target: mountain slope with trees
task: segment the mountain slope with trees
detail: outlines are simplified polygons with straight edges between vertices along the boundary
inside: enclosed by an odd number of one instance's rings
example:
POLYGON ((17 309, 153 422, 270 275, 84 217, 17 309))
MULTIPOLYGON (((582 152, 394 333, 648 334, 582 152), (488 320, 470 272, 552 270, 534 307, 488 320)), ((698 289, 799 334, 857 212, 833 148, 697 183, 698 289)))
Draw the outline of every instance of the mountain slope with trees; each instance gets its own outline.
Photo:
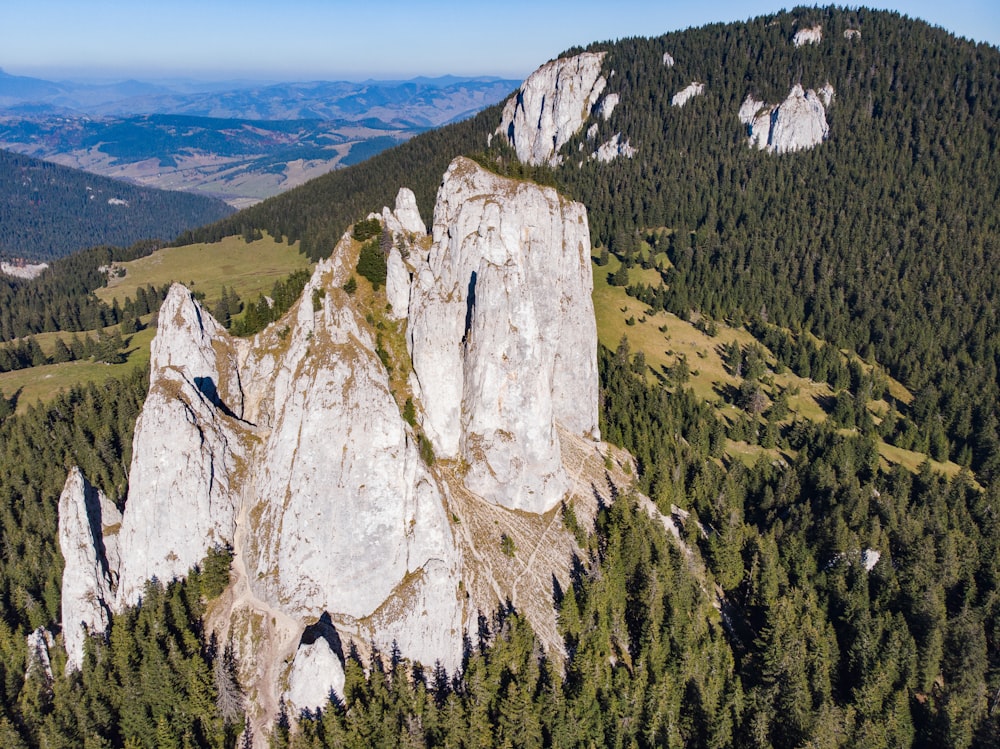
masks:
MULTIPOLYGON (((527 170, 487 137, 499 120, 499 109, 433 133, 194 233, 201 239, 263 230, 301 241, 308 254, 324 255, 350 223, 391 202, 399 185, 413 187, 426 219, 444 163, 464 149, 500 170, 556 184, 587 204, 596 240, 623 262, 621 285, 652 308, 670 310, 710 331, 717 325, 743 326, 775 355, 767 361, 751 346, 724 347, 723 358, 744 383, 766 383, 782 366, 829 383, 837 400, 828 421, 778 417, 779 401, 706 402, 685 388, 683 372, 653 373, 627 339, 600 354, 602 435, 636 455, 635 486, 681 529, 677 540, 622 486, 591 529, 566 506, 561 519, 583 549, 569 588, 553 587, 567 658, 545 653, 514 607, 484 613, 458 673, 409 661, 395 650, 380 660, 346 652, 344 697, 314 715, 286 716, 273 735, 274 747, 380 746, 994 747, 1000 734, 1000 496, 997 373, 1000 331, 996 325, 1000 52, 891 13, 800 8, 790 13, 608 45, 609 88, 623 97, 600 138, 621 131, 640 152, 631 160, 527 170), (775 102, 800 78, 807 87, 832 82, 831 139, 810 151, 778 156, 748 149, 735 111, 747 93, 775 102), (898 401, 913 446, 969 465, 951 481, 934 473, 928 460, 916 473, 880 461, 876 439, 893 425, 863 407, 879 384, 868 362, 879 362, 917 393, 911 405, 898 401), (726 440, 771 442, 754 463, 729 455, 726 440), (676 110, 668 99, 693 78, 706 81, 706 93, 676 110), (790 40, 796 29, 823 24, 824 43, 794 49, 790 40)), ((203 635, 198 585, 149 594, 150 608, 125 620, 181 638, 157 640, 139 654, 128 636, 95 648, 83 681, 24 679, 27 632, 59 620, 54 507, 66 465, 78 462, 111 497, 124 497, 125 466, 143 380, 76 391, 49 407, 3 420, 0 484, 4 564, 0 571, 1 735, 9 745, 75 746, 91 725, 106 744, 125 739, 141 746, 169 745, 171 729, 186 730, 190 746, 234 745, 233 712, 223 717, 227 662, 203 635), (132 667, 151 689, 132 706, 120 701, 132 667)))
POLYGON ((88 247, 99 245, 130 245, 141 240, 156 239, 170 241, 182 232, 229 215, 233 210, 220 200, 182 193, 144 188, 6 151, 0 150, 0 257, 49 261, 88 247))

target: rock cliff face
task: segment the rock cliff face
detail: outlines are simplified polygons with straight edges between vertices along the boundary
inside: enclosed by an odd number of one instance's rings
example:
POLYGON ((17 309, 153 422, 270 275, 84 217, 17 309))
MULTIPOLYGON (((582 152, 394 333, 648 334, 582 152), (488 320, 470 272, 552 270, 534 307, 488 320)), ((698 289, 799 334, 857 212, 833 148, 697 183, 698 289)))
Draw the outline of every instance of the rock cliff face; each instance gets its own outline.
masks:
POLYGON ((38 627, 26 637, 27 653, 27 660, 25 674, 25 680, 30 679, 35 673, 40 673, 41 678, 47 685, 51 685, 54 678, 51 666, 50 655, 50 649, 54 643, 51 633, 43 627, 38 627))
POLYGON ((738 111, 739 120, 747 127, 750 144, 760 149, 778 153, 783 153, 811 148, 819 144, 829 136, 829 126, 826 120, 824 101, 832 102, 834 97, 833 87, 827 82, 819 95, 812 89, 805 91, 797 84, 792 88, 786 100, 777 105, 768 106, 748 95, 738 111))
POLYGON ((633 158, 638 151, 627 140, 623 142, 619 132, 613 138, 603 144, 592 154, 591 158, 595 159, 602 162, 608 163, 621 156, 627 158, 633 158))
POLYGON ((815 25, 817 26, 798 30, 794 35, 792 40, 795 47, 800 47, 807 44, 819 44, 822 39, 822 25, 815 25))
POLYGON ((244 404, 236 356, 225 330, 195 302, 189 291, 174 284, 160 309, 158 333, 151 347, 151 387, 136 426, 130 474, 129 510, 123 517, 119 540, 122 560, 117 593, 118 606, 135 604, 147 580, 155 577, 164 582, 185 575, 190 568, 201 561, 214 545, 232 545, 240 488, 233 480, 246 456, 238 432, 244 404))
POLYGON ((106 630, 110 622, 110 610, 113 599, 113 577, 119 566, 117 534, 123 517, 115 505, 86 481, 78 467, 70 471, 59 501, 58 512, 58 534, 60 547, 65 563, 62 581, 61 606, 64 644, 67 652, 67 670, 79 670, 82 665, 84 644, 87 634, 106 630))
POLYGON ((525 80, 517 94, 507 101, 503 111, 501 122, 495 134, 506 138, 521 161, 534 165, 546 163, 554 165, 560 162, 558 151, 580 129, 593 110, 606 86, 606 79, 600 74, 605 53, 583 53, 571 58, 560 58, 541 67, 525 80))
POLYGON ((682 107, 693 97, 704 94, 705 84, 697 82, 693 82, 674 95, 671 100, 671 106, 682 107))
POLYGON ((499 178, 466 159, 457 159, 446 172, 435 210, 433 244, 426 262, 415 276, 412 296, 409 341, 416 387, 424 405, 423 426, 440 457, 465 459, 471 465, 465 482, 473 491, 506 507, 543 513, 561 499, 567 482, 560 462, 557 423, 577 434, 597 435, 597 379, 589 231, 583 205, 566 201, 553 190, 499 178))
POLYGON ((165 582, 187 573, 214 546, 230 546, 234 554, 232 583, 213 610, 212 629, 235 645, 256 735, 264 736, 283 696, 295 708, 317 707, 343 686, 343 642, 388 653, 395 642, 406 657, 455 669, 461 661, 463 633, 474 632, 478 615, 510 599, 529 618, 549 648, 561 650, 550 593, 553 575, 566 584, 575 542, 548 511, 562 500, 592 507, 594 486, 604 485, 606 447, 597 442, 596 330, 591 299, 590 238, 584 209, 548 188, 498 177, 461 158, 450 166, 440 187, 430 242, 408 190, 380 217, 394 239, 388 260, 398 277, 389 296, 368 287, 351 296, 342 289, 357 264, 359 245, 346 234, 329 259, 318 264, 300 299, 281 321, 249 340, 233 340, 181 285, 174 285, 162 307, 152 356, 149 394, 136 428, 125 517, 117 518, 74 470, 60 504, 60 533, 65 532, 64 629, 82 633, 107 627, 107 607, 133 604, 150 578, 165 582), (524 558, 511 558, 502 551, 501 533, 513 539, 524 558), (393 339, 391 369, 383 361, 382 336, 393 339), (120 521, 118 553, 109 538, 109 521, 120 521))

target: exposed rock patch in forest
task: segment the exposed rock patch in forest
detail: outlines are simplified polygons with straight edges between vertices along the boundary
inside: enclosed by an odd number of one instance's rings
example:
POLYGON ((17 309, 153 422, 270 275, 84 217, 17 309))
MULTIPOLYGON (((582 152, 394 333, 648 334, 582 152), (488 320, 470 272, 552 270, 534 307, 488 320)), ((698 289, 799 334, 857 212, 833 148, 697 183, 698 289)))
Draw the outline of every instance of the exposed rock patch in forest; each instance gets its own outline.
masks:
POLYGON ((829 131, 824 104, 828 105, 833 102, 834 88, 827 82, 818 94, 813 89, 805 90, 798 84, 793 86, 787 98, 778 105, 767 105, 754 99, 752 95, 748 95, 739 109, 739 119, 747 128, 749 143, 759 149, 780 154, 814 147, 829 137, 829 131))

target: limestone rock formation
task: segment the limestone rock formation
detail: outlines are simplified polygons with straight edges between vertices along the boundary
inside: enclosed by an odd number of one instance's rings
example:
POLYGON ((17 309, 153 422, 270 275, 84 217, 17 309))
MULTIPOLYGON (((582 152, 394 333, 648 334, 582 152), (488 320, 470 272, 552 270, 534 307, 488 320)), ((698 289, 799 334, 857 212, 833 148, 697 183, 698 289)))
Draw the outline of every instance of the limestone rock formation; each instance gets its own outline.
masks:
POLYGON ((575 134, 580 130, 597 103, 608 82, 600 73, 605 53, 596 53, 583 53, 570 58, 561 58, 543 65, 526 79, 517 93, 506 102, 500 124, 494 134, 507 138, 522 162, 534 165, 560 163, 558 151, 575 134))
POLYGON ((399 249, 392 247, 386 260, 387 269, 386 286, 386 292, 387 300, 391 308, 391 315, 395 320, 405 318, 407 314, 411 281, 409 272, 403 260, 399 249))
POLYGON ((620 100, 619 94, 615 93, 610 93, 602 99, 598 107, 598 114, 605 122, 611 117, 620 100))
POLYGON ((300 298, 280 321, 248 340, 232 339, 182 286, 173 286, 161 309, 151 356, 150 391, 136 426, 128 497, 119 535, 120 563, 107 534, 111 508, 95 515, 79 471, 71 473, 60 509, 60 527, 67 530, 64 623, 79 620, 95 632, 108 624, 103 602, 119 608, 135 602, 147 581, 180 578, 216 544, 232 547, 232 582, 212 609, 210 627, 222 641, 233 641, 255 735, 264 737, 283 697, 298 709, 323 705, 330 691, 343 690, 343 643, 388 654, 395 643, 406 657, 453 670, 461 664, 463 636, 475 632, 478 615, 511 600, 529 619, 548 649, 563 648, 550 595, 553 576, 568 586, 575 541, 547 511, 565 500, 582 506, 580 518, 596 512, 595 486, 604 486, 608 447, 598 443, 596 329, 591 297, 590 239, 585 209, 548 188, 500 177, 458 158, 444 176, 434 214, 432 243, 427 243, 415 204, 402 190, 395 209, 379 215, 395 237, 388 263, 402 266, 393 294, 371 305, 341 288, 355 270, 360 245, 345 233, 330 259, 318 263, 300 298), (502 550, 501 532, 516 541, 517 563, 502 550))
POLYGON ((824 100, 833 101, 834 91, 828 82, 819 95, 813 90, 804 91, 800 85, 795 85, 784 102, 770 106, 756 100, 749 94, 738 111, 739 120, 747 127, 750 144, 760 149, 778 153, 784 153, 815 147, 829 136, 829 128, 825 114, 824 100))
POLYGON ((704 94, 705 86, 703 83, 693 82, 674 95, 671 100, 671 106, 682 107, 693 97, 704 94))
POLYGON ((409 340, 415 384, 424 405, 422 425, 439 456, 468 460, 467 486, 475 492, 506 507, 543 512, 561 500, 567 482, 560 462, 557 423, 577 434, 597 435, 597 375, 589 233, 584 206, 564 200, 554 190, 498 177, 460 157, 446 171, 435 210, 432 246, 427 261, 413 280, 409 340))
POLYGON ((835 91, 832 85, 827 81, 822 88, 817 92, 825 108, 829 108, 833 101, 835 96, 835 91))
POLYGON ((622 143, 621 134, 617 133, 613 138, 603 144, 592 154, 592 158, 602 162, 607 163, 612 161, 620 156, 627 158, 633 158, 638 151, 627 140, 622 143))
POLYGON ((857 29, 846 29, 843 35, 845 39, 850 40, 857 39, 861 37, 861 31, 857 29))
POLYGON ((51 686, 53 679, 50 657, 50 649, 54 643, 51 633, 43 627, 38 627, 26 637, 27 651, 27 661, 25 673, 26 680, 32 677, 36 672, 40 672, 41 678, 46 684, 51 686))
POLYGON ((394 234, 408 234, 421 236, 426 233, 426 228, 419 212, 414 193, 408 188, 402 187, 397 194, 394 211, 384 206, 381 217, 385 227, 394 234))
POLYGON ((792 40, 795 47, 800 47, 807 44, 817 44, 821 42, 822 38, 822 25, 817 25, 812 27, 798 30, 794 35, 792 40))
POLYGON ((62 581, 61 610, 64 643, 67 653, 67 671, 82 667, 85 639, 88 633, 105 632, 110 622, 110 610, 113 599, 113 584, 119 561, 117 535, 122 517, 116 506, 88 482, 78 468, 74 467, 70 471, 59 500, 58 515, 58 534, 60 547, 65 563, 62 581))
POLYGON ((128 500, 119 538, 122 562, 117 592, 118 606, 136 603, 146 582, 154 577, 164 582, 183 576, 215 546, 232 544, 240 493, 234 476, 242 471, 245 454, 237 431, 244 405, 236 354, 224 329, 197 304, 188 290, 175 283, 160 309, 157 335, 151 346, 151 377, 149 394, 136 424, 128 500))
POLYGON ((325 708, 332 693, 342 698, 344 693, 345 674, 342 661, 343 655, 339 638, 327 615, 315 625, 306 629, 295 655, 289 676, 289 687, 284 696, 295 712, 325 708))
MULTIPOLYGON (((273 426, 255 452, 250 488, 243 493, 249 512, 246 557, 250 587, 260 599, 296 618, 320 617, 325 611, 360 619, 371 615, 407 577, 420 574, 433 559, 442 563, 433 569, 451 585, 451 601, 436 601, 435 620, 451 625, 455 617, 458 560, 437 485, 424 464, 391 391, 387 372, 376 354, 374 338, 361 313, 345 303, 346 293, 330 288, 320 311, 314 314, 310 305, 299 305, 314 321, 304 320, 287 334, 288 350, 274 363, 273 396, 264 407, 273 426)), ((264 372, 273 364, 268 352, 251 369, 264 372)), ((418 641, 413 643, 416 658, 428 657, 418 641)))
POLYGON ((674 67, 675 61, 671 54, 665 51, 662 58, 662 62, 665 67, 674 67))
POLYGON ((408 254, 415 242, 426 235, 425 225, 420 215, 413 192, 408 188, 403 187, 399 191, 396 198, 394 211, 384 206, 381 217, 384 227, 392 234, 394 244, 387 257, 386 296, 391 309, 391 316, 395 321, 406 317, 409 297, 410 272, 403 259, 402 251, 408 254))

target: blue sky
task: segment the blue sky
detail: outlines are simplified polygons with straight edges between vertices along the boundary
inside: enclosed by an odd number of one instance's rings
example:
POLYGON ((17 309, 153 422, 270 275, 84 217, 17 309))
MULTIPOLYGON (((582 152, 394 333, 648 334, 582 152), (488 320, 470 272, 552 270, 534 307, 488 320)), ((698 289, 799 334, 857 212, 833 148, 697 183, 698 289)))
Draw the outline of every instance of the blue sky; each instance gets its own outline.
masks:
MULTIPOLYGON (((394 0, 95 0, 1 0, 0 5, 0 66, 9 73, 54 78, 144 78, 191 77, 205 79, 253 78, 272 80, 407 78, 422 75, 496 75, 519 79, 568 47, 627 36, 648 36, 716 21, 737 21, 795 5, 753 0, 716 2, 609 0, 505 0, 501 2, 394 0)), ((865 3, 871 7, 887 7, 930 22, 962 36, 1000 46, 1000 3, 996 0, 909 1, 891 4, 865 3)))

